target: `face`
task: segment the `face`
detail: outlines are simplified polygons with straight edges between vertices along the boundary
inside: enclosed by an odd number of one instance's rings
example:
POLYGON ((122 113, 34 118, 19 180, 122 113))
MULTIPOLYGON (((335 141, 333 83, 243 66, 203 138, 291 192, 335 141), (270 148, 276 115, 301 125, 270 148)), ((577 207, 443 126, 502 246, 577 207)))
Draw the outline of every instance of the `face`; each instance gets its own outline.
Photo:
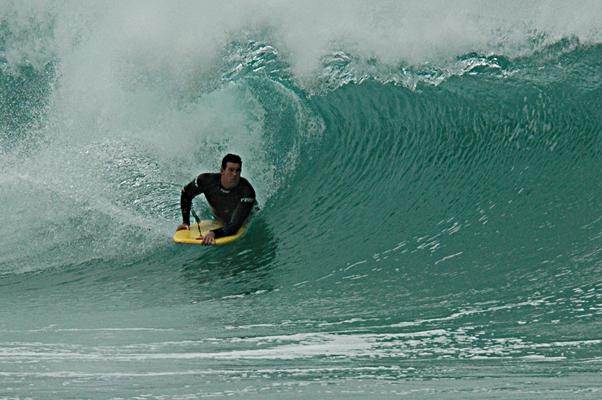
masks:
POLYGON ((227 162, 225 168, 220 168, 221 180, 221 185, 226 189, 231 189, 237 186, 240 180, 241 168, 241 164, 229 162, 227 162))

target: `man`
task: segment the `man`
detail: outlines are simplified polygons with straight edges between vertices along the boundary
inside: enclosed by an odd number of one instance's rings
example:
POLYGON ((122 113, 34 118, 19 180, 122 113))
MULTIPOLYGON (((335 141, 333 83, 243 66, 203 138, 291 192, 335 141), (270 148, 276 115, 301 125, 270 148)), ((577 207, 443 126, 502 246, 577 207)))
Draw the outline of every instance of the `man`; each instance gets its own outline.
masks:
POLYGON ((178 226, 177 230, 189 229, 192 199, 203 192, 215 215, 225 226, 211 231, 203 237, 203 245, 213 245, 216 238, 235 234, 243 224, 252 211, 255 201, 255 192, 252 186, 246 179, 241 177, 242 160, 238 155, 228 154, 222 160, 220 173, 206 173, 202 174, 182 188, 180 203, 184 223, 178 226))

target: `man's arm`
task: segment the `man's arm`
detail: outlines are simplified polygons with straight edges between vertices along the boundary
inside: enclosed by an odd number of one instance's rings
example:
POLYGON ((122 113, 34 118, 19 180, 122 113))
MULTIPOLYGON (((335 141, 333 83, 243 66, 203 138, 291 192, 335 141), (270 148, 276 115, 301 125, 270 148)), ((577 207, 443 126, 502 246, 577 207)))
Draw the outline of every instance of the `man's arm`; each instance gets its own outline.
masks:
POLYGON ((202 176, 200 174, 198 177, 182 188, 181 194, 180 203, 183 220, 183 225, 190 225, 190 214, 192 203, 193 198, 202 193, 202 189, 198 182, 202 176))
POLYGON ((255 201, 255 191, 250 187, 243 195, 232 215, 231 219, 221 228, 213 230, 216 238, 233 235, 237 233, 240 228, 249 216, 253 208, 255 201))

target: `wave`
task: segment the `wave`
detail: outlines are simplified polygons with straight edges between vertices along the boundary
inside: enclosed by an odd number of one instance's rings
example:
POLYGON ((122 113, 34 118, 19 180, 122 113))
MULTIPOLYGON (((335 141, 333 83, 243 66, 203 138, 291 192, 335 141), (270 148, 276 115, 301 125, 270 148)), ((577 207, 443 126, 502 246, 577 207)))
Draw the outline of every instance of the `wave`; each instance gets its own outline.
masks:
MULTIPOLYGON (((364 254, 425 254, 431 267, 461 261, 479 237, 486 239, 481 251, 507 255, 517 243, 512 232, 546 233, 549 251, 556 236, 577 255, 594 251, 598 222, 594 198, 601 192, 595 176, 600 152, 600 32, 592 17, 598 3, 588 1, 570 9, 559 2, 513 3, 503 9, 469 0, 462 9, 443 4, 349 3, 310 4, 302 9, 277 2, 216 7, 194 2, 186 14, 163 3, 99 4, 84 7, 68 3, 5 3, 2 10, 1 71, 3 117, 0 133, 4 218, 3 236, 12 237, 3 248, 3 272, 28 271, 99 259, 125 259, 164 250, 175 221, 179 220, 178 188, 201 171, 215 169, 224 151, 238 152, 244 157, 246 174, 257 187, 263 209, 261 217, 280 248, 291 249, 273 263, 294 264, 300 259, 299 241, 323 255, 320 264, 341 256, 332 246, 346 247, 365 240, 345 257, 344 265, 371 265, 364 254), (30 232, 12 230, 34 219, 41 244, 25 264, 21 260, 30 232), (582 232, 586 245, 578 246, 562 232, 582 232), (513 238, 501 246, 494 237, 513 238), (557 209, 584 210, 563 215, 557 209), (43 253, 51 262, 35 261, 43 253), (524 220, 538 226, 525 229, 524 220), (311 30, 312 20, 323 28, 311 30)), ((319 279, 319 267, 306 278, 319 279)))

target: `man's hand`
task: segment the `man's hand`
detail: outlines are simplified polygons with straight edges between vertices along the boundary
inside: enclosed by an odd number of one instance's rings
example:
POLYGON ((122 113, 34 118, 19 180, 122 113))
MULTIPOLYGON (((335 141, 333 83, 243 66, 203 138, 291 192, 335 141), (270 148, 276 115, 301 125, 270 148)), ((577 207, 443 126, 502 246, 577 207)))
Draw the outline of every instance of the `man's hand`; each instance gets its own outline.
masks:
POLYGON ((189 225, 185 224, 183 224, 179 225, 176 229, 176 231, 184 230, 188 230, 189 229, 189 225))
POLYGON ((213 245, 215 242, 215 234, 213 231, 209 231, 203 238, 203 245, 213 245))

